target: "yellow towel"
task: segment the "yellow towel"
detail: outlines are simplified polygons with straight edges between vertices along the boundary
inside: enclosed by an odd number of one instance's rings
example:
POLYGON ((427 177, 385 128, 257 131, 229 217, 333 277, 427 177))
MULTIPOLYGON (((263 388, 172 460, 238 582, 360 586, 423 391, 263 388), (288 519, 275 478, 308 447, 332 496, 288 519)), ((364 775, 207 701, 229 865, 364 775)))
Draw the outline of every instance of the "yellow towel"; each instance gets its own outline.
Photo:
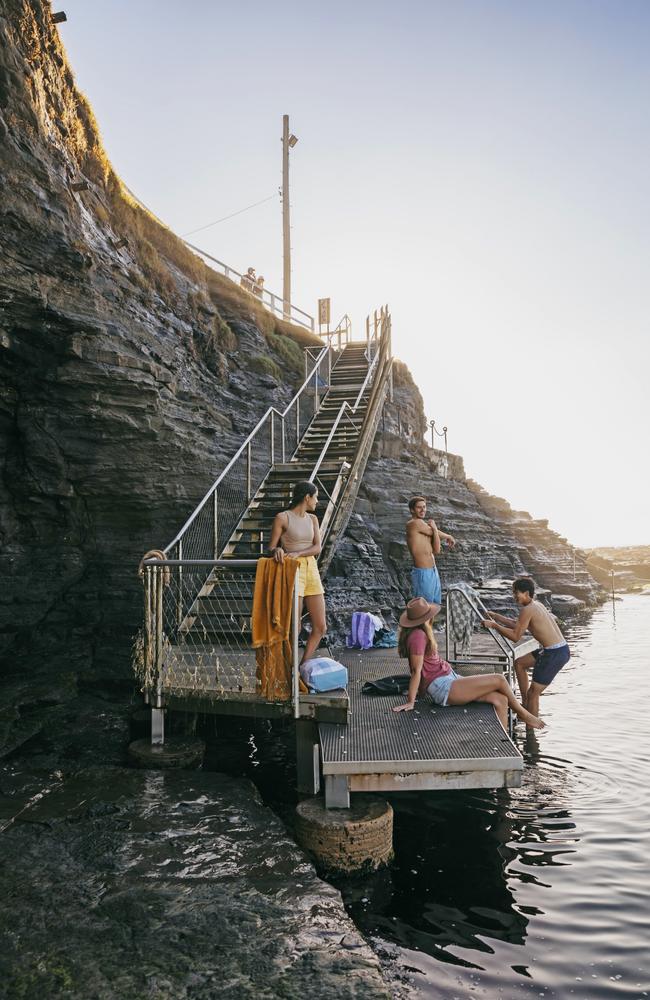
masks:
MULTIPOLYGON (((287 559, 281 564, 272 559, 262 558, 257 563, 252 615, 252 645, 256 652, 258 691, 268 701, 289 700, 292 695, 292 648, 290 638, 294 583, 299 566, 298 559, 287 559)), ((300 686, 302 691, 307 690, 301 680, 300 686)))

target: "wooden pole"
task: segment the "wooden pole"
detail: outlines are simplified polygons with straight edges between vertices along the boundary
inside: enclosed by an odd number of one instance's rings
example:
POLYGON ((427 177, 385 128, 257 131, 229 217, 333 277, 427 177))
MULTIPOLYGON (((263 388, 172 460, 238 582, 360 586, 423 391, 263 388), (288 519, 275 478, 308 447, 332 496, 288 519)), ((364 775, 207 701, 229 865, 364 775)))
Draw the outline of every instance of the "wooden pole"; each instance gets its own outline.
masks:
POLYGON ((282 154, 282 210, 283 232, 283 314, 285 319, 290 319, 291 284, 290 237, 289 169, 289 115, 283 115, 282 154))

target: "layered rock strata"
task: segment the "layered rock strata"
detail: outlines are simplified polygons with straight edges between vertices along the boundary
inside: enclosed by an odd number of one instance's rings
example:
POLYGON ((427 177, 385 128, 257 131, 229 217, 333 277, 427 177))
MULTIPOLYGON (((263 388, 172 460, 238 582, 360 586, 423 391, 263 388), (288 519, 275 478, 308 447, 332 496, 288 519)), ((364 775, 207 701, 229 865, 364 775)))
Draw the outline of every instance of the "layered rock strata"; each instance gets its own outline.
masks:
POLYGON ((396 408, 406 410, 409 396, 419 403, 417 389, 409 389, 407 377, 394 403, 386 403, 385 433, 379 432, 347 531, 338 545, 328 574, 327 595, 331 633, 340 642, 349 628, 350 610, 371 610, 382 614, 389 623, 395 624, 396 612, 411 595, 410 572, 412 566, 405 539, 409 497, 420 493, 428 499, 430 513, 442 529, 454 535, 458 542, 454 550, 444 548, 438 559, 443 587, 462 580, 475 586, 488 607, 508 613, 515 611, 509 586, 516 575, 532 575, 538 586, 539 596, 563 619, 601 602, 604 591, 586 569, 583 556, 543 521, 534 519, 527 513, 513 510, 506 500, 490 496, 480 486, 466 479, 459 456, 449 456, 445 476, 440 474, 440 455, 413 437, 405 437, 398 458, 395 454, 396 408))

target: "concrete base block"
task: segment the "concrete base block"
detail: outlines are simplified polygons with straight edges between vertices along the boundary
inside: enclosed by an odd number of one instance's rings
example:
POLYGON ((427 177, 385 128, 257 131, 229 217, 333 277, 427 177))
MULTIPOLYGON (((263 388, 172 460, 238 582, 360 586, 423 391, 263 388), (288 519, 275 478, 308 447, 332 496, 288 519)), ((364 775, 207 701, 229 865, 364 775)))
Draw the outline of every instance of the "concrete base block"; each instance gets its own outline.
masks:
POLYGON ((197 738, 187 738, 171 737, 163 744, 153 744, 147 739, 136 740, 129 745, 128 754, 130 762, 137 767, 155 769, 176 769, 185 768, 194 769, 201 766, 205 750, 205 742, 197 738))
POLYGON ((301 802, 296 809, 296 837, 300 845, 328 872, 352 873, 362 870, 372 871, 390 862, 393 856, 392 838, 393 826, 393 810, 389 803, 377 796, 360 794, 354 796, 349 809, 326 809, 323 798, 315 797, 301 802))

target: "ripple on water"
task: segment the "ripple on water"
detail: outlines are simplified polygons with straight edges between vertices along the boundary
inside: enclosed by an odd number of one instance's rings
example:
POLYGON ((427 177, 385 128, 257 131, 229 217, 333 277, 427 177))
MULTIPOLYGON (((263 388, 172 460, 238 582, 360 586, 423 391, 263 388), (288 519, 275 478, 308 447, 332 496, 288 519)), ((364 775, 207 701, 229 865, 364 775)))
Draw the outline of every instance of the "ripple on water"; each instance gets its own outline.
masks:
POLYGON ((615 620, 610 605, 596 611, 590 620, 568 631, 573 657, 541 704, 548 727, 542 734, 526 734, 519 726, 517 736, 525 761, 523 787, 506 792, 436 793, 394 796, 396 863, 388 873, 341 886, 351 915, 379 946, 396 948, 403 966, 414 969, 419 995, 443 1000, 470 995, 489 997, 540 996, 574 1000, 615 1000, 650 996, 648 888, 650 884, 649 799, 647 776, 650 740, 646 719, 650 685, 648 666, 650 601, 634 595, 617 602, 615 620))

